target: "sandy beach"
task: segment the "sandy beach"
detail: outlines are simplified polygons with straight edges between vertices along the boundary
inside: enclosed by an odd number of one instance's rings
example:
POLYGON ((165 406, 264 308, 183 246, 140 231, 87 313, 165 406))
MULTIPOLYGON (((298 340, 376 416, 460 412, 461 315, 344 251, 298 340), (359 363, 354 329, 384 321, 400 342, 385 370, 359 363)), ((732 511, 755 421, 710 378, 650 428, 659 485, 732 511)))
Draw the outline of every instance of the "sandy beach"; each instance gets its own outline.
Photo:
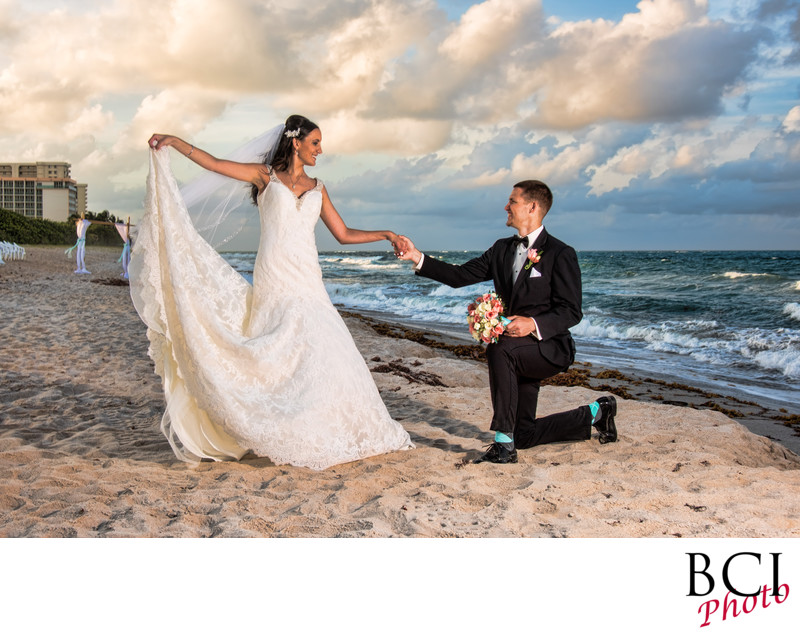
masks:
POLYGON ((273 464, 264 458, 191 466, 177 461, 158 427, 164 406, 162 387, 147 353, 148 341, 116 262, 120 249, 87 247, 86 263, 92 275, 74 275, 74 260, 64 255, 64 248, 32 246, 23 261, 11 261, 0 268, 0 537, 800 537, 800 458, 788 448, 798 449, 797 418, 720 396, 709 396, 680 384, 623 375, 578 363, 572 376, 542 388, 539 412, 544 415, 590 402, 609 390, 617 392, 619 443, 601 446, 596 440, 521 450, 518 465, 469 464, 491 438, 488 375, 483 361, 460 357, 452 350, 409 340, 401 329, 349 314, 345 319, 391 413, 409 431, 417 448, 318 471, 273 464))

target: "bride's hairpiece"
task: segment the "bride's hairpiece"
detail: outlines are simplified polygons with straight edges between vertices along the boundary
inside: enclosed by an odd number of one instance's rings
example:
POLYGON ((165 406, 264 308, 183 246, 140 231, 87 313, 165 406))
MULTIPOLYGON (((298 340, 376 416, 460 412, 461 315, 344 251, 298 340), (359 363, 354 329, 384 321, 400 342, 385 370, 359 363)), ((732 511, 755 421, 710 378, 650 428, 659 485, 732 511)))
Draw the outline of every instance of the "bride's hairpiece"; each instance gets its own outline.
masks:
POLYGON ((286 130, 283 134, 288 138, 294 138, 299 136, 300 132, 300 127, 298 127, 298 128, 292 131, 286 130))

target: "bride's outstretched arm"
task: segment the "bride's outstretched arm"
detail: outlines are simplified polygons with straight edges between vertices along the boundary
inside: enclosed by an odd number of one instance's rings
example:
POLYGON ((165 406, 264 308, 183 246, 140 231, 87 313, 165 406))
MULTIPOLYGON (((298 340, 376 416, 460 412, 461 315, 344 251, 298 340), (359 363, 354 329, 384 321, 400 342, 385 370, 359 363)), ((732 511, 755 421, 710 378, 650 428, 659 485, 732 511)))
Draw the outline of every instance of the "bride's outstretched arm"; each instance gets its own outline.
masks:
POLYGON ((399 235, 389 230, 364 230, 354 229, 347 226, 333 205, 326 190, 323 186, 322 192, 323 198, 322 208, 320 217, 334 237, 341 244, 352 244, 374 242, 384 240, 390 241, 395 249, 399 235))
POLYGON ((173 135, 159 134, 153 134, 148 142, 149 146, 157 151, 166 146, 171 146, 191 160, 206 169, 237 180, 259 185, 263 183, 264 177, 264 165, 254 163, 240 163, 219 159, 187 142, 173 135))

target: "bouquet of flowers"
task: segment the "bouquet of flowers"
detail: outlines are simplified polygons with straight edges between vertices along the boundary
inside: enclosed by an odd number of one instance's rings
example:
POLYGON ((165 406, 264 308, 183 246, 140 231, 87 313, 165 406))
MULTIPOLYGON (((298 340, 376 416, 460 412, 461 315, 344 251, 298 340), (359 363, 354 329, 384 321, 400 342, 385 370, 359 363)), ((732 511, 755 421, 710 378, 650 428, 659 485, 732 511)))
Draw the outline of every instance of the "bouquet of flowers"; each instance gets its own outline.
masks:
POLYGON ((488 292, 477 298, 468 307, 468 313, 467 317, 470 333, 476 341, 486 343, 496 343, 499 337, 504 331, 507 324, 511 321, 503 315, 504 307, 502 302, 495 292, 488 292))

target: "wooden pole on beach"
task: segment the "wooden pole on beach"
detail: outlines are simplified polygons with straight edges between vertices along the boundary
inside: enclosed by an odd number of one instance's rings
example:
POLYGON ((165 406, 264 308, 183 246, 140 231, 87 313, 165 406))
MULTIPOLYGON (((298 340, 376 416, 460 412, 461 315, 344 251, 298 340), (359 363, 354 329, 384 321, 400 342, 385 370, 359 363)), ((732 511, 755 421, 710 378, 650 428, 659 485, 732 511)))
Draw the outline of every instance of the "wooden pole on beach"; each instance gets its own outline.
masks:
MULTIPOLYGON (((116 226, 119 222, 102 221, 90 219, 90 223, 96 225, 111 225, 116 226)), ((127 222, 128 234, 130 234, 130 228, 136 226, 131 224, 129 215, 127 222)), ((80 220, 85 220, 85 216, 82 212, 81 215, 80 220)), ((78 223, 78 219, 76 219, 76 224, 78 223)))
POLYGON ((90 220, 90 223, 96 225, 113 225, 111 226, 117 225, 117 223, 108 221, 104 221, 90 220))

